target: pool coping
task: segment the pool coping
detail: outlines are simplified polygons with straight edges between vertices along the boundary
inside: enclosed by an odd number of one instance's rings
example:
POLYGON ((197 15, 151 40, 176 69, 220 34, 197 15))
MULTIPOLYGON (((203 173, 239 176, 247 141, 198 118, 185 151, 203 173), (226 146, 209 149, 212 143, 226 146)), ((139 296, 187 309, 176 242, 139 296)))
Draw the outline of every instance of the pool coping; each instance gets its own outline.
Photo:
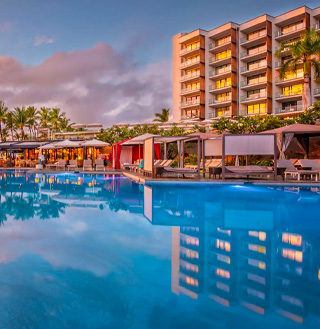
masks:
POLYGON ((83 174, 96 174, 119 175, 123 176, 123 171, 112 171, 114 170, 108 171, 81 171, 76 171, 56 170, 46 170, 44 169, 40 170, 36 170, 35 168, 15 167, 0 167, 0 172, 3 171, 24 171, 31 174, 54 174, 58 173, 83 174))
POLYGON ((128 178, 136 183, 148 186, 165 184, 166 185, 240 185, 273 186, 278 186, 301 187, 320 187, 320 182, 310 182, 288 181, 276 181, 260 180, 258 181, 242 179, 224 180, 217 180, 207 179, 199 180, 173 179, 156 179, 138 176, 127 172, 123 172, 123 176, 128 178))

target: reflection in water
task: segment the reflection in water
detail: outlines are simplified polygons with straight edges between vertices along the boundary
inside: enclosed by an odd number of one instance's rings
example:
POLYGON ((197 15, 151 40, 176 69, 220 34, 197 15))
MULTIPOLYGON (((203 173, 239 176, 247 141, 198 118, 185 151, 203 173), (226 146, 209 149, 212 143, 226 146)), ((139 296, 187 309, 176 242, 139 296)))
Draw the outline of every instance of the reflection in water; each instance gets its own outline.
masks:
MULTIPOLYGON (((319 231, 320 188, 237 186, 162 185, 140 186, 122 177, 105 175, 78 175, 74 174, 36 175, 9 171, 0 173, 1 210, 0 215, 0 282, 9 287, 19 280, 17 276, 22 267, 26 278, 23 284, 28 298, 37 298, 35 278, 44 280, 45 293, 34 306, 29 306, 30 320, 41 315, 48 328, 79 327, 100 328, 102 323, 109 328, 211 328, 215 325, 227 328, 255 326, 259 328, 305 327, 318 328, 320 320, 320 250, 319 231), (68 313, 68 320, 62 319, 61 310, 51 311, 47 297, 57 305, 68 305, 73 301, 83 308, 64 307, 63 311, 68 313), (16 231, 12 225, 30 219, 46 220, 46 228, 30 221, 16 231), (19 232, 31 226, 33 235, 23 239, 19 232), (58 297, 59 288, 49 288, 52 282, 59 283, 63 297, 58 297), (48 239, 56 244, 56 250, 47 246, 48 239), (166 262, 171 257, 171 274, 166 262), (171 241, 165 238, 171 230, 171 241), (86 313, 94 314, 94 317, 84 317, 86 313), (29 241, 38 245, 30 248, 29 241), (174 295, 180 302, 172 301, 174 295), (69 262, 62 263, 64 256, 69 262), (59 228, 51 223, 59 223, 59 228)), ((0 290, 0 300, 10 297, 10 305, 16 292, 14 287, 12 296, 8 291, 0 290)), ((15 321, 17 328, 28 321, 29 317, 15 321)), ((12 321, 5 317, 4 327, 12 321)), ((11 307, 5 304, 2 312, 11 307)))

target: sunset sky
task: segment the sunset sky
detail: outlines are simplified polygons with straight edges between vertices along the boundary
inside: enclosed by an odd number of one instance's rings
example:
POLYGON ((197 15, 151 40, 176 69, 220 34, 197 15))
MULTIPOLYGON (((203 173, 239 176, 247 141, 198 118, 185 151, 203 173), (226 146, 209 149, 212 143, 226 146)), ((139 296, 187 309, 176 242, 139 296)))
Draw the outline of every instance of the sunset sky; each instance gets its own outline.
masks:
POLYGON ((229 21, 240 23, 266 13, 274 16, 303 5, 307 5, 312 8, 319 6, 319 1, 275 0, 260 1, 246 0, 238 1, 234 0, 224 1, 210 0, 196 1, 164 0, 160 1, 146 0, 124 0, 120 1, 96 0, 0 0, 1 8, 0 33, 0 98, 9 107, 28 105, 59 107, 69 115, 73 122, 84 123, 98 122, 107 126, 121 122, 132 123, 149 121, 154 117, 154 113, 165 107, 171 107, 171 46, 172 36, 180 32, 188 32, 198 28, 211 29, 229 21))

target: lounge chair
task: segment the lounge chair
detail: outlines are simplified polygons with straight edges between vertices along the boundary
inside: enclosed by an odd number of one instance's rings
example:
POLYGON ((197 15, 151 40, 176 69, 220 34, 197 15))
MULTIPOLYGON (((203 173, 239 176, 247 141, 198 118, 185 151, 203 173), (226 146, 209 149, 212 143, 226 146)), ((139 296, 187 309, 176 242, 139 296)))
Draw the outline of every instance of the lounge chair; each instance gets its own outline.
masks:
POLYGON ((66 160, 59 160, 56 166, 57 170, 65 170, 66 168, 66 160))
POLYGON ((97 159, 95 162, 95 167, 96 171, 105 171, 104 160, 102 159, 97 159))
POLYGON ((67 167, 68 171, 73 170, 78 170, 78 161, 76 160, 69 160, 69 165, 67 167))
MULTIPOLYGON (((303 178, 310 176, 311 180, 312 179, 314 175, 317 182, 319 174, 319 170, 299 170, 294 166, 290 160, 286 160, 282 159, 283 160, 278 160, 278 168, 286 168, 286 169, 284 173, 285 177, 286 180, 288 176, 293 178, 297 178, 298 182, 299 181, 303 178)), ((311 167, 309 162, 303 162, 306 161, 311 161, 309 160, 299 160, 300 165, 304 168, 312 168, 312 164, 311 167), (303 161, 302 163, 300 162, 303 161)))
POLYGON ((180 175, 180 174, 184 176, 185 175, 198 175, 199 173, 197 169, 183 168, 173 168, 169 166, 165 166, 167 167, 164 167, 164 173, 172 173, 180 175))
POLYGON ((258 176, 265 175, 272 175, 274 174, 273 170, 272 170, 265 166, 250 165, 248 166, 226 166, 225 169, 225 174, 230 174, 243 175, 248 177, 254 175, 260 175, 258 176))
POLYGON ((87 159, 83 161, 83 171, 90 170, 88 171, 92 171, 93 167, 92 166, 92 161, 91 159, 87 159))

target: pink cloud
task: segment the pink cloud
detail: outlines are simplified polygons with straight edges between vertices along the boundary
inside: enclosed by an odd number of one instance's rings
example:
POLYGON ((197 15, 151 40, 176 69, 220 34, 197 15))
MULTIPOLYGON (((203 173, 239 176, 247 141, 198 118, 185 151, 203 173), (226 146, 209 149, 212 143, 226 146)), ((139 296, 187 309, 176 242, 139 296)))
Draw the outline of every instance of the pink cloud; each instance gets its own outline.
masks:
POLYGON ((10 57, 0 57, 0 97, 9 107, 26 105, 45 106, 58 106, 64 111, 76 122, 100 122, 106 125, 122 122, 139 122, 153 117, 155 112, 159 111, 163 107, 169 107, 171 100, 171 70, 169 61, 139 65, 135 63, 130 52, 119 53, 106 43, 100 43, 91 48, 70 52, 60 52, 54 54, 39 65, 31 66, 22 65, 19 61, 10 57))
POLYGON ((54 38, 51 38, 43 36, 36 36, 35 40, 34 41, 34 46, 39 46, 43 44, 51 44, 55 42, 54 38))

